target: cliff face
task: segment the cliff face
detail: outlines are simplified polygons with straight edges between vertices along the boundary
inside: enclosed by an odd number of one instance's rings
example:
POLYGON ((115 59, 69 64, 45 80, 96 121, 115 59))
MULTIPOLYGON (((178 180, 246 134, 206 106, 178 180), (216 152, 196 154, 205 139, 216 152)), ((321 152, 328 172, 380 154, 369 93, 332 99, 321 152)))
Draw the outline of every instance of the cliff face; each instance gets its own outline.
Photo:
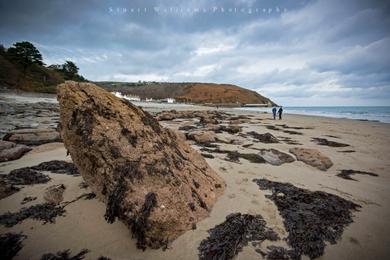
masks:
POLYGON ((201 83, 160 83, 156 82, 148 83, 128 83, 106 82, 97 82, 97 84, 109 91, 119 91, 126 94, 136 95, 144 99, 146 98, 161 99, 171 97, 181 102, 202 103, 225 104, 231 103, 248 104, 268 104, 271 106, 276 104, 269 99, 255 92, 235 85, 227 84, 201 83))

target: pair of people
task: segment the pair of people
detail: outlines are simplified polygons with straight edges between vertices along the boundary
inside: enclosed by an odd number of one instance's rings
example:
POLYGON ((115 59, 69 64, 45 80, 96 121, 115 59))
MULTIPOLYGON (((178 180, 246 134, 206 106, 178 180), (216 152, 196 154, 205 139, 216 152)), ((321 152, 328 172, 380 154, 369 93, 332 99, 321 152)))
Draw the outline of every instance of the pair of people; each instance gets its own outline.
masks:
POLYGON ((274 121, 276 118, 276 114, 277 112, 279 116, 279 120, 283 119, 282 118, 283 108, 281 107, 279 107, 278 112, 276 107, 275 107, 274 106, 272 110, 273 116, 274 121))

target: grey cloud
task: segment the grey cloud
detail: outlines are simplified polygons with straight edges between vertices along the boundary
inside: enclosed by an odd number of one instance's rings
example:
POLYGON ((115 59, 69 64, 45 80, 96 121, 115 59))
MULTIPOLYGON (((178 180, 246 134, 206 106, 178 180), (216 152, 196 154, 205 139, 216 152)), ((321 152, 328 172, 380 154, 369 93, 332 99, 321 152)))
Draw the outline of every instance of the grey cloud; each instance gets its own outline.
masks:
POLYGON ((104 1, 92 0, 76 1, 72 0, 62 1, 28 1, 15 0, 8 2, 0 1, 0 41, 7 46, 18 40, 29 40, 37 44, 47 62, 59 63, 66 59, 75 60, 84 75, 91 80, 115 79, 119 77, 143 79, 160 77, 170 81, 194 81, 231 83, 258 90, 274 99, 292 103, 303 98, 332 98, 338 101, 359 102, 365 96, 371 99, 370 103, 389 101, 390 83, 390 49, 390 8, 387 1, 350 0, 346 1, 326 0, 309 1, 279 0, 258 1, 253 0, 227 1, 210 0, 172 1, 153 0, 147 1, 104 1), (230 7, 260 9, 273 8, 272 14, 224 14, 220 13, 168 14, 149 12, 145 14, 114 14, 109 12, 109 7, 145 7, 150 9, 157 7, 199 8, 230 7), (284 13, 275 13, 276 6, 289 9, 284 13))

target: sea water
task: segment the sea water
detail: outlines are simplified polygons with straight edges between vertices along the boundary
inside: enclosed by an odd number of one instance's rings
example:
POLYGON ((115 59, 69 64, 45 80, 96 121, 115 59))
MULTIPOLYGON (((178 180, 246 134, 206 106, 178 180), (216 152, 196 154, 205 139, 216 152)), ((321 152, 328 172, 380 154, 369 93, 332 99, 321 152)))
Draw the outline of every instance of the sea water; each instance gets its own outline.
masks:
MULTIPOLYGON (((345 118, 361 120, 378 121, 386 123, 390 123, 390 106, 315 106, 311 107, 283 107, 283 113, 288 114, 293 114, 308 115, 329 117, 340 118, 345 118)), ((242 110, 259 111, 266 111, 271 113, 271 108, 242 107, 243 108, 236 108, 242 110)))

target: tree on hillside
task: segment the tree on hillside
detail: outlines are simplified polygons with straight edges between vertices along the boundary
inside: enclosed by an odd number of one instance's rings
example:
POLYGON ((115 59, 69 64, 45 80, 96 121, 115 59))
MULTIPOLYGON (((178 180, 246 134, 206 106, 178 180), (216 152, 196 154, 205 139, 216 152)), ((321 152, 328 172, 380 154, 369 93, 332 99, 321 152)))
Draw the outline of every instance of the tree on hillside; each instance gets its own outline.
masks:
POLYGON ((25 74, 28 67, 34 64, 41 65, 43 65, 42 56, 38 49, 31 43, 26 41, 22 41, 24 42, 18 42, 14 43, 12 47, 10 47, 7 51, 8 56, 15 62, 21 64, 23 67, 23 73, 25 74))
POLYGON ((6 50, 3 44, 0 44, 0 54, 4 54, 6 51, 6 50))
POLYGON ((63 73, 65 80, 84 81, 86 81, 86 79, 82 76, 78 74, 79 69, 75 63, 71 61, 65 61, 65 63, 60 65, 58 64, 53 64, 47 67, 50 69, 58 71, 62 73, 63 73))
POLYGON ((67 78, 71 79, 75 77, 78 73, 79 68, 78 68, 74 62, 70 61, 65 61, 65 62, 62 66, 62 70, 67 78))

